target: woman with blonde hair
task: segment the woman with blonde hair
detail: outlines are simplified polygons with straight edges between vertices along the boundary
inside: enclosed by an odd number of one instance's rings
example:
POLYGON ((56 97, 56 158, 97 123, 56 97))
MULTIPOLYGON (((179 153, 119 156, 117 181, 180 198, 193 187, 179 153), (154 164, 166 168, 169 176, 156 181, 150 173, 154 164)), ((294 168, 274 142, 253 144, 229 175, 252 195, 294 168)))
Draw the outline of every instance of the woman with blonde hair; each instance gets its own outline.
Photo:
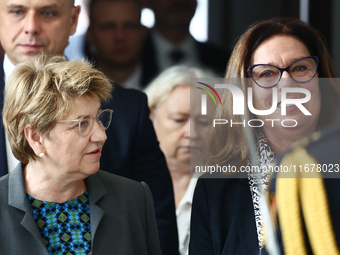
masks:
POLYGON ((87 63, 80 61, 68 61, 62 57, 41 55, 31 62, 18 64, 6 83, 6 95, 3 111, 3 121, 13 153, 20 162, 14 170, 0 179, 0 253, 9 255, 28 254, 161 254, 158 238, 151 193, 146 183, 140 183, 99 170, 101 153, 104 144, 107 138, 105 132, 111 123, 112 109, 101 109, 101 105, 111 97, 112 86, 103 73, 94 69, 87 63))

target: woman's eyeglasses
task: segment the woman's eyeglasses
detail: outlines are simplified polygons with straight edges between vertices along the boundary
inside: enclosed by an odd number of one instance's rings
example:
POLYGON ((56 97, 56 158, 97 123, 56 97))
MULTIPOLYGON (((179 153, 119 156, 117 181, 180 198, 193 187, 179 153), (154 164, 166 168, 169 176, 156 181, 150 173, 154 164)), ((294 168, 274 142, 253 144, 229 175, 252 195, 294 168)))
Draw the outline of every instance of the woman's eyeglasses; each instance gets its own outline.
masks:
POLYGON ((318 66, 319 61, 318 57, 314 56, 305 57, 298 60, 293 63, 289 66, 285 68, 281 68, 268 64, 258 64, 250 66, 247 70, 247 73, 250 74, 253 79, 257 85, 263 88, 271 88, 275 86, 280 82, 283 72, 286 70, 293 80, 298 83, 304 83, 308 82, 314 78, 316 74, 318 66))
MULTIPOLYGON (((89 135, 92 130, 93 126, 93 119, 94 119, 91 115, 87 115, 73 120, 61 120, 56 122, 78 122, 79 132, 81 136, 85 136, 89 135)), ((104 110, 100 110, 95 119, 99 125, 102 129, 102 130, 106 130, 110 125, 112 117, 112 112, 114 111, 110 109, 106 109, 104 110)))

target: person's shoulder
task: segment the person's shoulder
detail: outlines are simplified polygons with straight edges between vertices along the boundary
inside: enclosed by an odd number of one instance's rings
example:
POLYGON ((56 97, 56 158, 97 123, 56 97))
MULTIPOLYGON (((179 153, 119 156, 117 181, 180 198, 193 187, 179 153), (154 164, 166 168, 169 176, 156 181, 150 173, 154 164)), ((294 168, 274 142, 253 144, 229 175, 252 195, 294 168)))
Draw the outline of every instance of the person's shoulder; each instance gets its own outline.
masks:
POLYGON ((1 177, 0 178, 0 186, 5 185, 3 184, 8 183, 9 178, 9 174, 7 174, 1 177))
POLYGON ((93 178, 89 190, 92 194, 98 192, 98 190, 104 190, 106 194, 104 198, 102 199, 102 203, 106 203, 111 204, 113 199, 118 204, 122 206, 126 206, 132 202, 134 208, 144 207, 147 200, 153 198, 148 187, 145 183, 137 181, 120 176, 100 170, 93 176, 93 178))
POLYGON ((140 182, 120 176, 101 170, 99 170, 95 175, 98 177, 106 189, 118 189, 122 191, 136 192, 140 192, 142 190, 144 185, 140 182))
POLYGON ((140 184, 140 183, 134 180, 124 177, 110 173, 106 171, 101 170, 97 170, 99 171, 94 175, 97 175, 101 181, 112 183, 120 183, 126 185, 136 185, 140 184))
POLYGON ((116 83, 113 83, 114 90, 114 94, 119 95, 128 95, 138 97, 144 97, 145 95, 145 93, 141 91, 131 88, 125 88, 120 85, 116 83))
POLYGON ((18 183, 18 181, 17 181, 22 175, 22 166, 20 162, 14 169, 5 175, 1 177, 0 178, 0 185, 3 185, 4 183, 8 183, 10 178, 12 178, 13 181, 14 179, 14 183, 18 183))
POLYGON ((209 193, 211 193, 218 192, 224 190, 232 189, 236 186, 242 183, 244 180, 239 178, 239 175, 235 174, 232 174, 228 175, 221 173, 204 173, 198 180, 197 185, 200 186, 204 186, 205 190, 209 193))
POLYGON ((135 89, 125 88, 116 83, 113 83, 113 88, 112 97, 110 101, 105 104, 105 106, 110 108, 119 109, 121 108, 126 110, 127 109, 133 109, 137 113, 135 105, 143 105, 147 108, 147 99, 146 94, 141 91, 139 91, 135 89))
POLYGON ((7 180, 8 182, 9 174, 7 174, 1 177, 0 178, 0 183, 6 181, 7 180))
POLYGON ((0 203, 1 207, 4 208, 2 206, 6 206, 8 202, 9 184, 9 178, 10 174, 3 175, 5 176, 0 177, 0 203))
POLYGON ((207 172, 200 176, 199 179, 200 180, 206 183, 211 183, 211 184, 215 183, 219 183, 223 184, 228 183, 235 183, 239 181, 243 177, 238 173, 230 173, 212 172, 207 172))

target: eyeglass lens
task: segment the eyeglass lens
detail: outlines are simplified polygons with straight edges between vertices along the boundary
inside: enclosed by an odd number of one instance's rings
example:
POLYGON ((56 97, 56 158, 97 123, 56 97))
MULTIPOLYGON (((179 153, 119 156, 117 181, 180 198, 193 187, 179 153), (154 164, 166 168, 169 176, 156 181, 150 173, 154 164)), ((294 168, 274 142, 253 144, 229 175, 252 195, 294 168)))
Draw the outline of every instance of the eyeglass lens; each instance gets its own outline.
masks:
MULTIPOLYGON (((85 116, 79 123, 79 131, 82 136, 86 136, 91 132, 93 125, 93 117, 91 116, 85 116)), ((111 120, 111 116, 112 116, 110 111, 104 110, 97 116, 97 121, 100 126, 105 130, 110 126, 111 120)))
MULTIPOLYGON (((289 68, 288 72, 293 79, 295 81, 300 83, 307 82, 313 78, 316 72, 317 66, 316 62, 314 58, 306 58, 299 60, 292 64, 289 68)), ((271 87, 276 85, 279 81, 281 77, 281 71, 277 67, 269 65, 261 65, 255 66, 252 70, 252 76, 258 85, 265 87, 271 87)))
POLYGON ((111 120, 112 115, 110 111, 107 111, 105 110, 101 112, 98 116, 98 123, 102 124, 102 126, 103 126, 105 130, 110 126, 111 120))

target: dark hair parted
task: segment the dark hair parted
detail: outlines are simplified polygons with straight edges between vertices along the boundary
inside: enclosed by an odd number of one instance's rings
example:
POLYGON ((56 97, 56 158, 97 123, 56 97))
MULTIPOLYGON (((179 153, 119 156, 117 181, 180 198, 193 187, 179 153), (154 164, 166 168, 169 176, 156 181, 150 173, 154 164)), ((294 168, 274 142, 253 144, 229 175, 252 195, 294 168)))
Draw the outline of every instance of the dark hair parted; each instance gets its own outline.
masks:
MULTIPOLYGON (((252 55, 257 48, 265 41, 275 36, 286 36, 293 37, 302 42, 307 48, 311 56, 317 56, 319 59, 318 78, 336 78, 337 76, 329 53, 327 47, 326 41, 321 33, 304 22, 295 18, 278 18, 262 21, 251 25, 239 39, 235 46, 228 64, 226 72, 226 80, 232 78, 248 78, 246 71, 251 64, 252 55)), ((215 163, 222 164, 229 161, 236 162, 240 162, 246 160, 248 156, 248 146, 242 128, 233 128, 227 129, 222 125, 218 125, 213 129, 211 149, 211 163, 215 163)), ((340 88, 335 79, 330 79, 326 87, 323 83, 320 87, 321 103, 320 116, 318 122, 318 127, 322 128, 331 124, 340 118, 340 88)), ((225 90, 221 96, 224 107, 217 108, 215 118, 220 119, 228 117, 232 117, 235 121, 241 121, 240 116, 233 116, 232 111, 232 98, 228 90, 225 90)), ((240 86, 246 96, 247 85, 244 83, 240 86)), ((249 111, 249 116, 253 116, 249 111)))

